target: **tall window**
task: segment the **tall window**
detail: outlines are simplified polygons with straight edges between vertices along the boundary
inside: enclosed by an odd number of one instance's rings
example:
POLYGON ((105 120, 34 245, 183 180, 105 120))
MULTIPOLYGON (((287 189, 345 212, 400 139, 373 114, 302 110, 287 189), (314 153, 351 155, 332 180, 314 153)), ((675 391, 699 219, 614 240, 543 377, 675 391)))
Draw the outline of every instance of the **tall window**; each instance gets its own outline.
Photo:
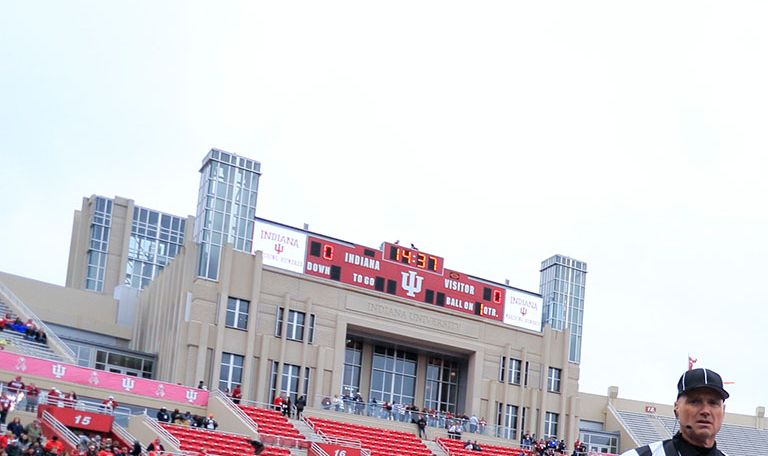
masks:
POLYGON ((560 392, 561 374, 561 369, 556 368, 552 367, 549 367, 548 372, 548 392, 560 392))
POLYGON ((546 412, 545 419, 544 433, 544 437, 548 439, 553 436, 557 438, 558 436, 558 426, 559 414, 551 412, 546 412))
POLYGON ((346 344, 344 369, 342 383, 342 387, 344 392, 348 391, 354 393, 359 391, 360 383, 360 377, 362 362, 362 342, 354 339, 348 339, 346 344))
POLYGON ((142 289, 148 285, 151 281, 180 251, 184 242, 185 219, 156 211, 136 206, 133 211, 133 215, 124 283, 134 288, 142 289))
POLYGON ((501 356, 499 368, 499 376, 498 381, 503 383, 505 381, 506 365, 506 357, 502 356, 501 356))
POLYGON ((521 361, 513 358, 509 358, 509 362, 508 381, 510 384, 514 384, 519 385, 521 378, 521 361))
POLYGON ((509 439, 517 439, 517 433, 516 433, 518 418, 518 406, 513 405, 498 403, 497 411, 498 411, 497 421, 499 425, 497 429, 497 437, 509 439))
POLYGON ((303 374, 303 378, 300 366, 285 363, 281 372, 278 371, 279 367, 278 361, 273 361, 272 366, 270 380, 270 403, 278 394, 285 393, 294 404, 299 396, 299 386, 302 385, 304 395, 308 394, 310 384, 309 381, 311 373, 311 368, 305 368, 303 374))
POLYGON ((459 375, 460 371, 458 362, 435 357, 431 357, 428 362, 425 389, 425 396, 424 403, 426 408, 457 413, 457 407, 459 388, 459 375))
POLYGON ((417 354, 404 351, 393 347, 375 346, 374 350, 370 392, 368 397, 381 401, 395 402, 405 404, 413 404, 415 390, 417 354))
POLYGON ((91 226, 90 240, 89 247, 87 254, 87 264, 85 286, 86 289, 100 292, 103 291, 105 273, 108 250, 108 242, 111 225, 112 205, 112 200, 101 197, 96 197, 93 209, 93 220, 91 226))
MULTIPOLYGON (((306 313, 297 311, 290 310, 286 313, 284 308, 280 307, 277 312, 277 316, 275 332, 275 336, 281 337, 283 329, 283 322, 285 318, 285 335, 287 340, 303 341, 304 339, 306 320, 306 313)), ((315 320, 315 316, 311 313, 309 320, 310 325, 309 330, 309 343, 314 343, 315 320)))
POLYGON ((228 327, 246 330, 247 326, 249 307, 249 301, 230 297, 228 299, 226 317, 226 326, 228 327))
POLYGON ((222 353, 222 357, 219 380, 219 389, 223 391, 228 388, 231 392, 235 385, 241 384, 242 380, 242 376, 244 357, 240 355, 224 352, 226 353, 222 353))

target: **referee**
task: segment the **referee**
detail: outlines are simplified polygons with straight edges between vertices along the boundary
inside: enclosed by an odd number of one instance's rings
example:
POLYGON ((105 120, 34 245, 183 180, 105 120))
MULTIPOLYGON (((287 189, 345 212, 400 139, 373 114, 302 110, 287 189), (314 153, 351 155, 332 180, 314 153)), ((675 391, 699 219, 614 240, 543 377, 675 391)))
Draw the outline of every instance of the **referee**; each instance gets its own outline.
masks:
POLYGON ((716 437, 721 428, 725 411, 724 401, 730 396, 724 389, 722 380, 720 375, 708 369, 699 368, 687 371, 682 375, 677 385, 678 391, 677 399, 674 404, 674 412, 679 424, 679 432, 671 439, 656 442, 627 451, 621 456, 728 456, 723 452, 716 447, 716 437))

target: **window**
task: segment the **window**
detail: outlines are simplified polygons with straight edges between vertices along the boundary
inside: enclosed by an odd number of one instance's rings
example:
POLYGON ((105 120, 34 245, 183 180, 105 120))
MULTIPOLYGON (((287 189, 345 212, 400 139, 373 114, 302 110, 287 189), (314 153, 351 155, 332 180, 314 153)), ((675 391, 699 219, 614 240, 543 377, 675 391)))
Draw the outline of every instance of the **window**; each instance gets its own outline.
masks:
POLYGON ((228 299, 226 317, 226 326, 232 328, 247 330, 247 324, 249 308, 249 301, 230 297, 228 299))
POLYGON ((506 359, 503 355, 500 360, 499 371, 499 376, 498 381, 503 383, 504 381, 506 368, 505 367, 505 363, 506 359))
POLYGON ((548 439, 553 436, 557 438, 558 436, 558 426, 559 414, 551 412, 546 412, 545 420, 544 433, 544 438, 548 439))
POLYGON ((223 391, 227 389, 232 390, 235 385, 241 384, 242 380, 242 376, 244 357, 240 355, 223 352, 222 357, 219 380, 219 389, 223 391))
POLYGON ((459 363, 453 360, 436 357, 430 357, 427 366, 427 373, 426 377, 424 401, 425 407, 437 410, 445 410, 454 413, 458 412, 457 408, 459 392, 460 367, 459 363))
POLYGON ((354 339, 348 339, 346 344, 344 368, 342 382, 342 388, 344 392, 348 391, 354 393, 359 391, 360 383, 360 376, 362 364, 362 342, 354 339))
MULTIPOLYGON (((304 331, 306 323, 306 313, 292 310, 288 310, 286 319, 285 308, 278 308, 275 332, 275 336, 281 337, 283 329, 283 322, 285 318, 285 336, 287 340, 304 341, 304 331)), ((310 344, 314 342, 315 322, 316 319, 314 314, 310 314, 309 322, 310 326, 308 331, 310 344)))
POLYGON ((549 392, 560 392, 561 374, 561 369, 556 368, 552 367, 549 367, 548 372, 548 381, 547 383, 549 392))
POLYGON ((497 437, 508 439, 516 439, 516 433, 518 417, 518 406, 513 405, 498 403, 498 412, 497 421, 499 425, 497 429, 497 437))
POLYGON ((414 403, 416 379, 417 354, 390 347, 382 346, 374 346, 370 391, 368 397, 381 401, 395 402, 403 404, 410 404, 414 403))
POLYGON ((514 384, 519 385, 521 378, 521 361, 517 359, 511 358, 510 357, 509 362, 508 380, 509 384, 514 384))
POLYGON ((282 373, 279 373, 279 361, 272 361, 272 371, 270 377, 270 403, 278 394, 285 393, 294 404, 299 396, 299 385, 303 385, 303 395, 307 395, 309 390, 309 381, 311 374, 311 368, 305 368, 303 374, 303 380, 301 377, 301 370, 300 366, 289 364, 283 364, 282 373), (281 383, 278 389, 278 381, 281 383))

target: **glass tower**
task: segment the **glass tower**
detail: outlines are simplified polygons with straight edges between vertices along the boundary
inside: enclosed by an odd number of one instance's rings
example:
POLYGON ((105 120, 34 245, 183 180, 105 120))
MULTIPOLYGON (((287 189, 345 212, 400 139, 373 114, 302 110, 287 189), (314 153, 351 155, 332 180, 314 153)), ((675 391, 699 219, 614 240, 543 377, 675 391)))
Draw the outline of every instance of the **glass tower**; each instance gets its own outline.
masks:
POLYGON ((587 263, 561 255, 555 255, 543 261, 541 266, 540 285, 540 290, 543 300, 543 324, 549 325, 552 329, 561 331, 566 328, 570 328, 569 361, 575 363, 580 363, 583 319, 585 282, 587 270, 587 263))
POLYGON ((201 176, 195 226, 194 241, 200 244, 198 262, 198 276, 218 281, 221 250, 224 244, 232 243, 235 250, 251 253, 252 247, 252 240, 260 171, 260 162, 213 148, 205 157, 200 171, 201 176))
POLYGON ((142 289, 147 286, 156 275, 176 256, 183 246, 184 240, 186 219, 134 205, 128 252, 128 258, 124 283, 133 288, 142 289))
POLYGON ((96 197, 92 209, 92 214, 90 230, 90 236, 87 253, 87 265, 85 283, 85 289, 100 292, 104 290, 104 284, 106 265, 109 252, 108 250, 111 225, 113 203, 111 199, 100 197, 96 197))

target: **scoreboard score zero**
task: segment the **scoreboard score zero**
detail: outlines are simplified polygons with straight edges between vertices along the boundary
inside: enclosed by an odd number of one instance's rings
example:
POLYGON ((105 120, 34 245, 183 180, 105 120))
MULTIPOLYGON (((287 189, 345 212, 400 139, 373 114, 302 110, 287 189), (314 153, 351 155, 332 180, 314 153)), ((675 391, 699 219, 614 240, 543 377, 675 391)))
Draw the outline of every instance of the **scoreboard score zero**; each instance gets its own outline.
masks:
POLYGON ((444 267, 444 258, 415 249, 386 242, 378 250, 330 238, 257 218, 254 231, 254 251, 262 250, 264 264, 281 268, 407 299, 536 331, 541 330, 541 296, 476 278, 444 267))

